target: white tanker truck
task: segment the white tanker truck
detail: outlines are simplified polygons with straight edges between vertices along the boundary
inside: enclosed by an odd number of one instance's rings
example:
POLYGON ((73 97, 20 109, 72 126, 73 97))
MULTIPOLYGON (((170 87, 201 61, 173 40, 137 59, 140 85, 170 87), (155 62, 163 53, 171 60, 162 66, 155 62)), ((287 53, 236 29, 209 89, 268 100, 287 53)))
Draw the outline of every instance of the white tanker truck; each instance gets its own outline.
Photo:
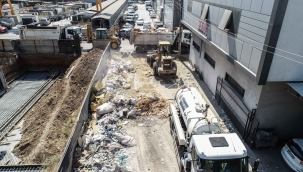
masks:
POLYGON ((176 148, 176 153, 178 160, 179 158, 180 171, 191 172, 248 172, 248 158, 246 148, 236 133, 221 134, 221 131, 218 120, 210 110, 209 112, 209 107, 196 88, 192 87, 186 87, 178 90, 175 96, 175 100, 177 104, 178 108, 172 104, 169 105, 171 116, 170 120, 171 122, 171 133, 173 137, 176 148))

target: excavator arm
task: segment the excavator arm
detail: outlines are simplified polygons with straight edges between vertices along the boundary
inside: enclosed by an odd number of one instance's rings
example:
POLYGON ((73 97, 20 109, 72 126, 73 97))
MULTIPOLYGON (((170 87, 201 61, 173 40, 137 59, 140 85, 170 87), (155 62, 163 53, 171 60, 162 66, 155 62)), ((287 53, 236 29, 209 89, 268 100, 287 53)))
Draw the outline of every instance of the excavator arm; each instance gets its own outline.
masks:
POLYGON ((102 5, 101 0, 96 0, 96 10, 97 12, 101 12, 102 10, 102 5))
MULTIPOLYGON (((8 3, 11 10, 11 14, 14 15, 15 15, 15 13, 12 5, 10 0, 7 0, 8 3)), ((2 11, 2 1, 0 0, 0 17, 2 17, 3 16, 2 11)))

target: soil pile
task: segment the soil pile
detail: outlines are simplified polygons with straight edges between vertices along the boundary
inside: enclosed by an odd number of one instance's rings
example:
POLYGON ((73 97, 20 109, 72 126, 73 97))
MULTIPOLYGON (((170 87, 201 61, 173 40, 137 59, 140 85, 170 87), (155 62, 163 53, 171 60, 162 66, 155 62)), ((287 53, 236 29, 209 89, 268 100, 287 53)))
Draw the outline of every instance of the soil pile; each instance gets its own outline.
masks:
POLYGON ((160 118, 164 118, 168 117, 168 115, 166 111, 167 107, 167 104, 165 99, 156 99, 148 97, 149 98, 143 98, 138 100, 137 104, 135 106, 136 109, 141 109, 141 116, 160 116, 160 118))
POLYGON ((94 50, 74 61, 71 65, 67 72, 74 66, 74 68, 69 77, 65 76, 57 80, 46 92, 41 98, 28 112, 25 116, 25 121, 23 127, 23 135, 19 144, 15 147, 14 152, 15 155, 22 159, 22 164, 46 164, 50 166, 55 165, 59 160, 63 151, 74 124, 78 116, 79 111, 86 92, 90 83, 103 51, 99 49, 94 49, 94 50))

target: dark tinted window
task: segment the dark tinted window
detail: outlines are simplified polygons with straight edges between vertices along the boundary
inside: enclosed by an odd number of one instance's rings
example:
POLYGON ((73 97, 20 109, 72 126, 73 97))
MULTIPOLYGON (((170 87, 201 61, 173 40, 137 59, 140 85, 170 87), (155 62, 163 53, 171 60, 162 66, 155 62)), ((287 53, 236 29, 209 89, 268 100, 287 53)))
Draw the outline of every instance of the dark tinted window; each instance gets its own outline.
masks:
POLYGON ((195 49, 199 52, 200 52, 200 46, 194 41, 193 40, 193 45, 195 49))
POLYGON ((225 79, 238 93, 241 97, 244 97, 245 90, 228 74, 226 72, 226 76, 225 79))
POLYGON ((206 52, 204 58, 214 69, 215 67, 215 65, 216 63, 206 52))
POLYGON ((303 161, 303 152, 299 145, 292 140, 288 142, 287 141, 287 145, 293 154, 302 161, 303 161))

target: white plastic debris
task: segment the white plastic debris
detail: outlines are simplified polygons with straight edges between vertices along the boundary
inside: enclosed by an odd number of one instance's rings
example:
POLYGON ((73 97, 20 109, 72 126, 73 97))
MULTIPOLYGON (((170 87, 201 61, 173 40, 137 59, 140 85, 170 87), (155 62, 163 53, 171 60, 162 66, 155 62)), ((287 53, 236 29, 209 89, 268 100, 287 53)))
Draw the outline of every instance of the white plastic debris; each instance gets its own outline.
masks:
POLYGON ((127 146, 134 146, 136 145, 135 140, 135 139, 130 136, 127 135, 123 135, 119 133, 113 133, 113 134, 120 143, 127 146))
POLYGON ((126 89, 130 89, 131 88, 130 84, 123 84, 123 88, 126 89))
POLYGON ((111 103, 105 103, 101 105, 97 108, 96 113, 99 115, 101 115, 112 112, 113 111, 113 107, 111 103))
POLYGON ((136 111, 134 110, 132 110, 127 113, 127 118, 132 117, 136 117, 136 111))
POLYGON ((133 98, 131 98, 130 97, 129 102, 131 105, 135 105, 136 104, 136 100, 133 98))

